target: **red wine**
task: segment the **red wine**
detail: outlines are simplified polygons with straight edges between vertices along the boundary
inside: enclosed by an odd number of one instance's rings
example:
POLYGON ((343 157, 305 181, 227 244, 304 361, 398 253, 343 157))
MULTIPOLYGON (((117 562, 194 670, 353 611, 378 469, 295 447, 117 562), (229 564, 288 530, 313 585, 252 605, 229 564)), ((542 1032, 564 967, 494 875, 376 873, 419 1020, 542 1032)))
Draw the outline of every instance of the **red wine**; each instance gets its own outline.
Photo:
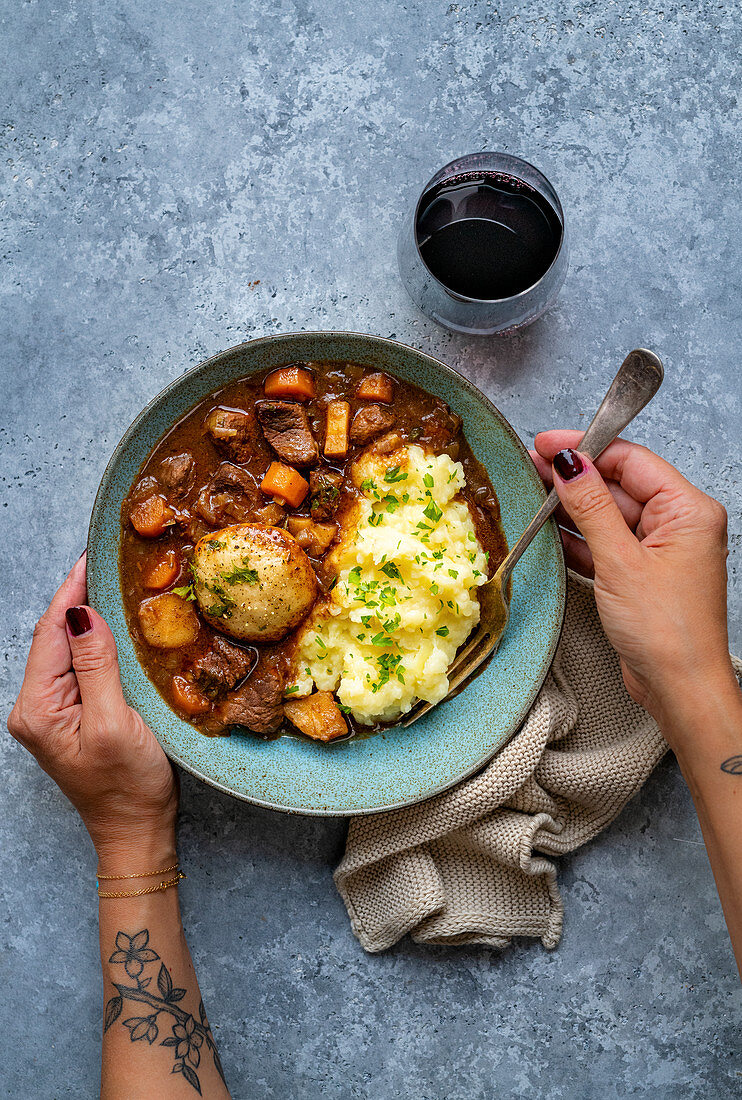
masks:
POLYGON ((496 173, 472 172, 455 177, 433 187, 421 197, 416 225, 416 236, 421 255, 430 272, 452 292, 472 299, 489 300, 508 298, 533 286, 550 267, 559 249, 562 236, 562 224, 556 211, 546 199, 523 181, 496 173))

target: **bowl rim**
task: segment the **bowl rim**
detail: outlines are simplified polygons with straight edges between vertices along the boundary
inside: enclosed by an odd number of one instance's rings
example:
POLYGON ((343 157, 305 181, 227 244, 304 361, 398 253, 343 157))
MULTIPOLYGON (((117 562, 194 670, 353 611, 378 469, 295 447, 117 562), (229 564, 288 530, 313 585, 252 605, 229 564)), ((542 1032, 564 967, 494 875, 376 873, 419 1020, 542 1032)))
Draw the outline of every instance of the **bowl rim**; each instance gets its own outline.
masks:
MULTIPOLYGON (((301 330, 274 334, 240 342, 216 353, 188 368, 154 395, 128 425, 105 466, 91 511, 86 548, 86 580, 90 605, 96 608, 97 593, 90 563, 95 554, 96 520, 106 492, 110 475, 137 428, 159 402, 181 386, 187 377, 244 348, 265 345, 288 338, 360 338, 422 356, 481 401, 500 423, 523 458, 533 466, 528 450, 506 417, 479 387, 455 368, 427 352, 397 340, 368 333, 334 329, 330 330, 301 330)), ((153 734, 170 760, 182 769, 216 790, 249 804, 291 815, 317 817, 342 817, 369 816, 420 805, 463 782, 485 767, 518 733, 549 673, 562 635, 566 613, 567 577, 563 549, 554 518, 550 517, 547 524, 555 538, 558 549, 556 581, 559 589, 560 621, 546 650, 541 677, 537 678, 518 711, 511 733, 493 749, 489 749, 461 774, 440 784, 420 798, 414 797, 382 806, 351 811, 338 808, 291 807, 237 791, 199 770, 162 741, 154 729, 153 734)), ((546 490, 540 485, 539 493, 546 499, 546 490)), ((199 398, 179 419, 199 403, 199 398)), ((153 691, 158 690, 147 676, 153 691)))

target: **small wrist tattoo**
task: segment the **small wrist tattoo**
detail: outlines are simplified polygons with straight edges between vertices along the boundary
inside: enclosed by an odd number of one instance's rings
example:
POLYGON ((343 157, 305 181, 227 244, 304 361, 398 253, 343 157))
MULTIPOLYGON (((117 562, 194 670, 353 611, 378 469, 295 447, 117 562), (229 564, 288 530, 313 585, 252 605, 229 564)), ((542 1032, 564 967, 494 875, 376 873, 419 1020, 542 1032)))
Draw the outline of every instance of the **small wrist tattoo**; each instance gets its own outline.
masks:
POLYGON ((159 1045, 173 1048, 174 1063, 171 1073, 182 1075, 198 1094, 202 1095, 200 1080, 196 1071, 200 1064, 202 1049, 210 1051, 216 1068, 226 1085, 221 1063, 203 1005, 203 1000, 199 1002, 198 1019, 177 1004, 187 994, 187 989, 174 986, 169 972, 159 956, 149 945, 149 932, 146 928, 130 936, 122 930, 118 932, 115 940, 116 948, 108 960, 113 965, 121 964, 132 984, 113 983, 118 993, 108 1001, 105 1011, 104 1033, 121 1017, 125 1001, 135 1002, 152 1011, 122 1020, 132 1042, 145 1040, 150 1046, 158 1040, 160 1031, 159 1016, 165 1014, 170 1017, 171 1034, 160 1041, 159 1045), (161 961, 156 980, 157 993, 149 989, 155 971, 143 978, 144 969, 156 961, 161 961))
POLYGON ((730 774, 737 775, 742 775, 742 755, 735 755, 722 762, 721 766, 721 770, 730 774))

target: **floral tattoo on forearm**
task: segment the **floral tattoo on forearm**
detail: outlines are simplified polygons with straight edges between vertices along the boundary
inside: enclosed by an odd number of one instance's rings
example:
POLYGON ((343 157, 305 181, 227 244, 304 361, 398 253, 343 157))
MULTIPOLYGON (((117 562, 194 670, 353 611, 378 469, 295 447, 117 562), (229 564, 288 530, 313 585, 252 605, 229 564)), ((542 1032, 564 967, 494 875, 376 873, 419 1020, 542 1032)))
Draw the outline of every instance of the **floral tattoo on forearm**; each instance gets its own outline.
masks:
POLYGON ((104 1032, 121 1016, 125 1001, 131 1001, 148 1006, 152 1011, 145 1015, 134 1015, 121 1021, 129 1031, 131 1042, 146 1041, 151 1045, 158 1040, 160 1032, 158 1017, 164 1013, 173 1018, 170 1035, 160 1041, 159 1045, 173 1048, 174 1060, 172 1074, 181 1074, 200 1096, 202 1092, 198 1073, 203 1045, 210 1051, 219 1074, 225 1080, 221 1063, 203 1005, 203 1000, 199 1002, 199 1020, 178 1005, 187 992, 185 988, 175 987, 169 972, 157 953, 149 946, 149 931, 144 929, 131 936, 120 930, 116 937, 116 949, 109 958, 110 964, 121 964, 134 985, 113 983, 118 993, 108 1001, 105 1011, 104 1032), (146 966, 157 961, 161 962, 156 982, 158 995, 149 990, 154 972, 145 978, 141 976, 146 966))

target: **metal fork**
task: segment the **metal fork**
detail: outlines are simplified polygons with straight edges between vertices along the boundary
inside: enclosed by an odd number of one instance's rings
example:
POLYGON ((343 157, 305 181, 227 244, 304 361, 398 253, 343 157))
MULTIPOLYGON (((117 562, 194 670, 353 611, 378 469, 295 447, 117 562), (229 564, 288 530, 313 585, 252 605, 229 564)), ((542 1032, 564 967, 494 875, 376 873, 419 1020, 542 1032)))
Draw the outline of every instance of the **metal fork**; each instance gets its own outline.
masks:
MULTIPOLYGON (((450 690, 441 702, 451 697, 457 690, 496 649, 507 627, 510 607, 509 580, 513 569, 535 536, 540 531, 560 502, 556 492, 553 488, 541 507, 489 581, 479 589, 480 623, 474 636, 459 653, 448 672, 450 690)), ((643 349, 634 349, 625 359, 578 446, 580 450, 594 461, 654 396, 662 383, 664 373, 662 363, 653 352, 643 349)), ((438 704, 419 700, 403 718, 402 725, 408 727, 438 704)))

